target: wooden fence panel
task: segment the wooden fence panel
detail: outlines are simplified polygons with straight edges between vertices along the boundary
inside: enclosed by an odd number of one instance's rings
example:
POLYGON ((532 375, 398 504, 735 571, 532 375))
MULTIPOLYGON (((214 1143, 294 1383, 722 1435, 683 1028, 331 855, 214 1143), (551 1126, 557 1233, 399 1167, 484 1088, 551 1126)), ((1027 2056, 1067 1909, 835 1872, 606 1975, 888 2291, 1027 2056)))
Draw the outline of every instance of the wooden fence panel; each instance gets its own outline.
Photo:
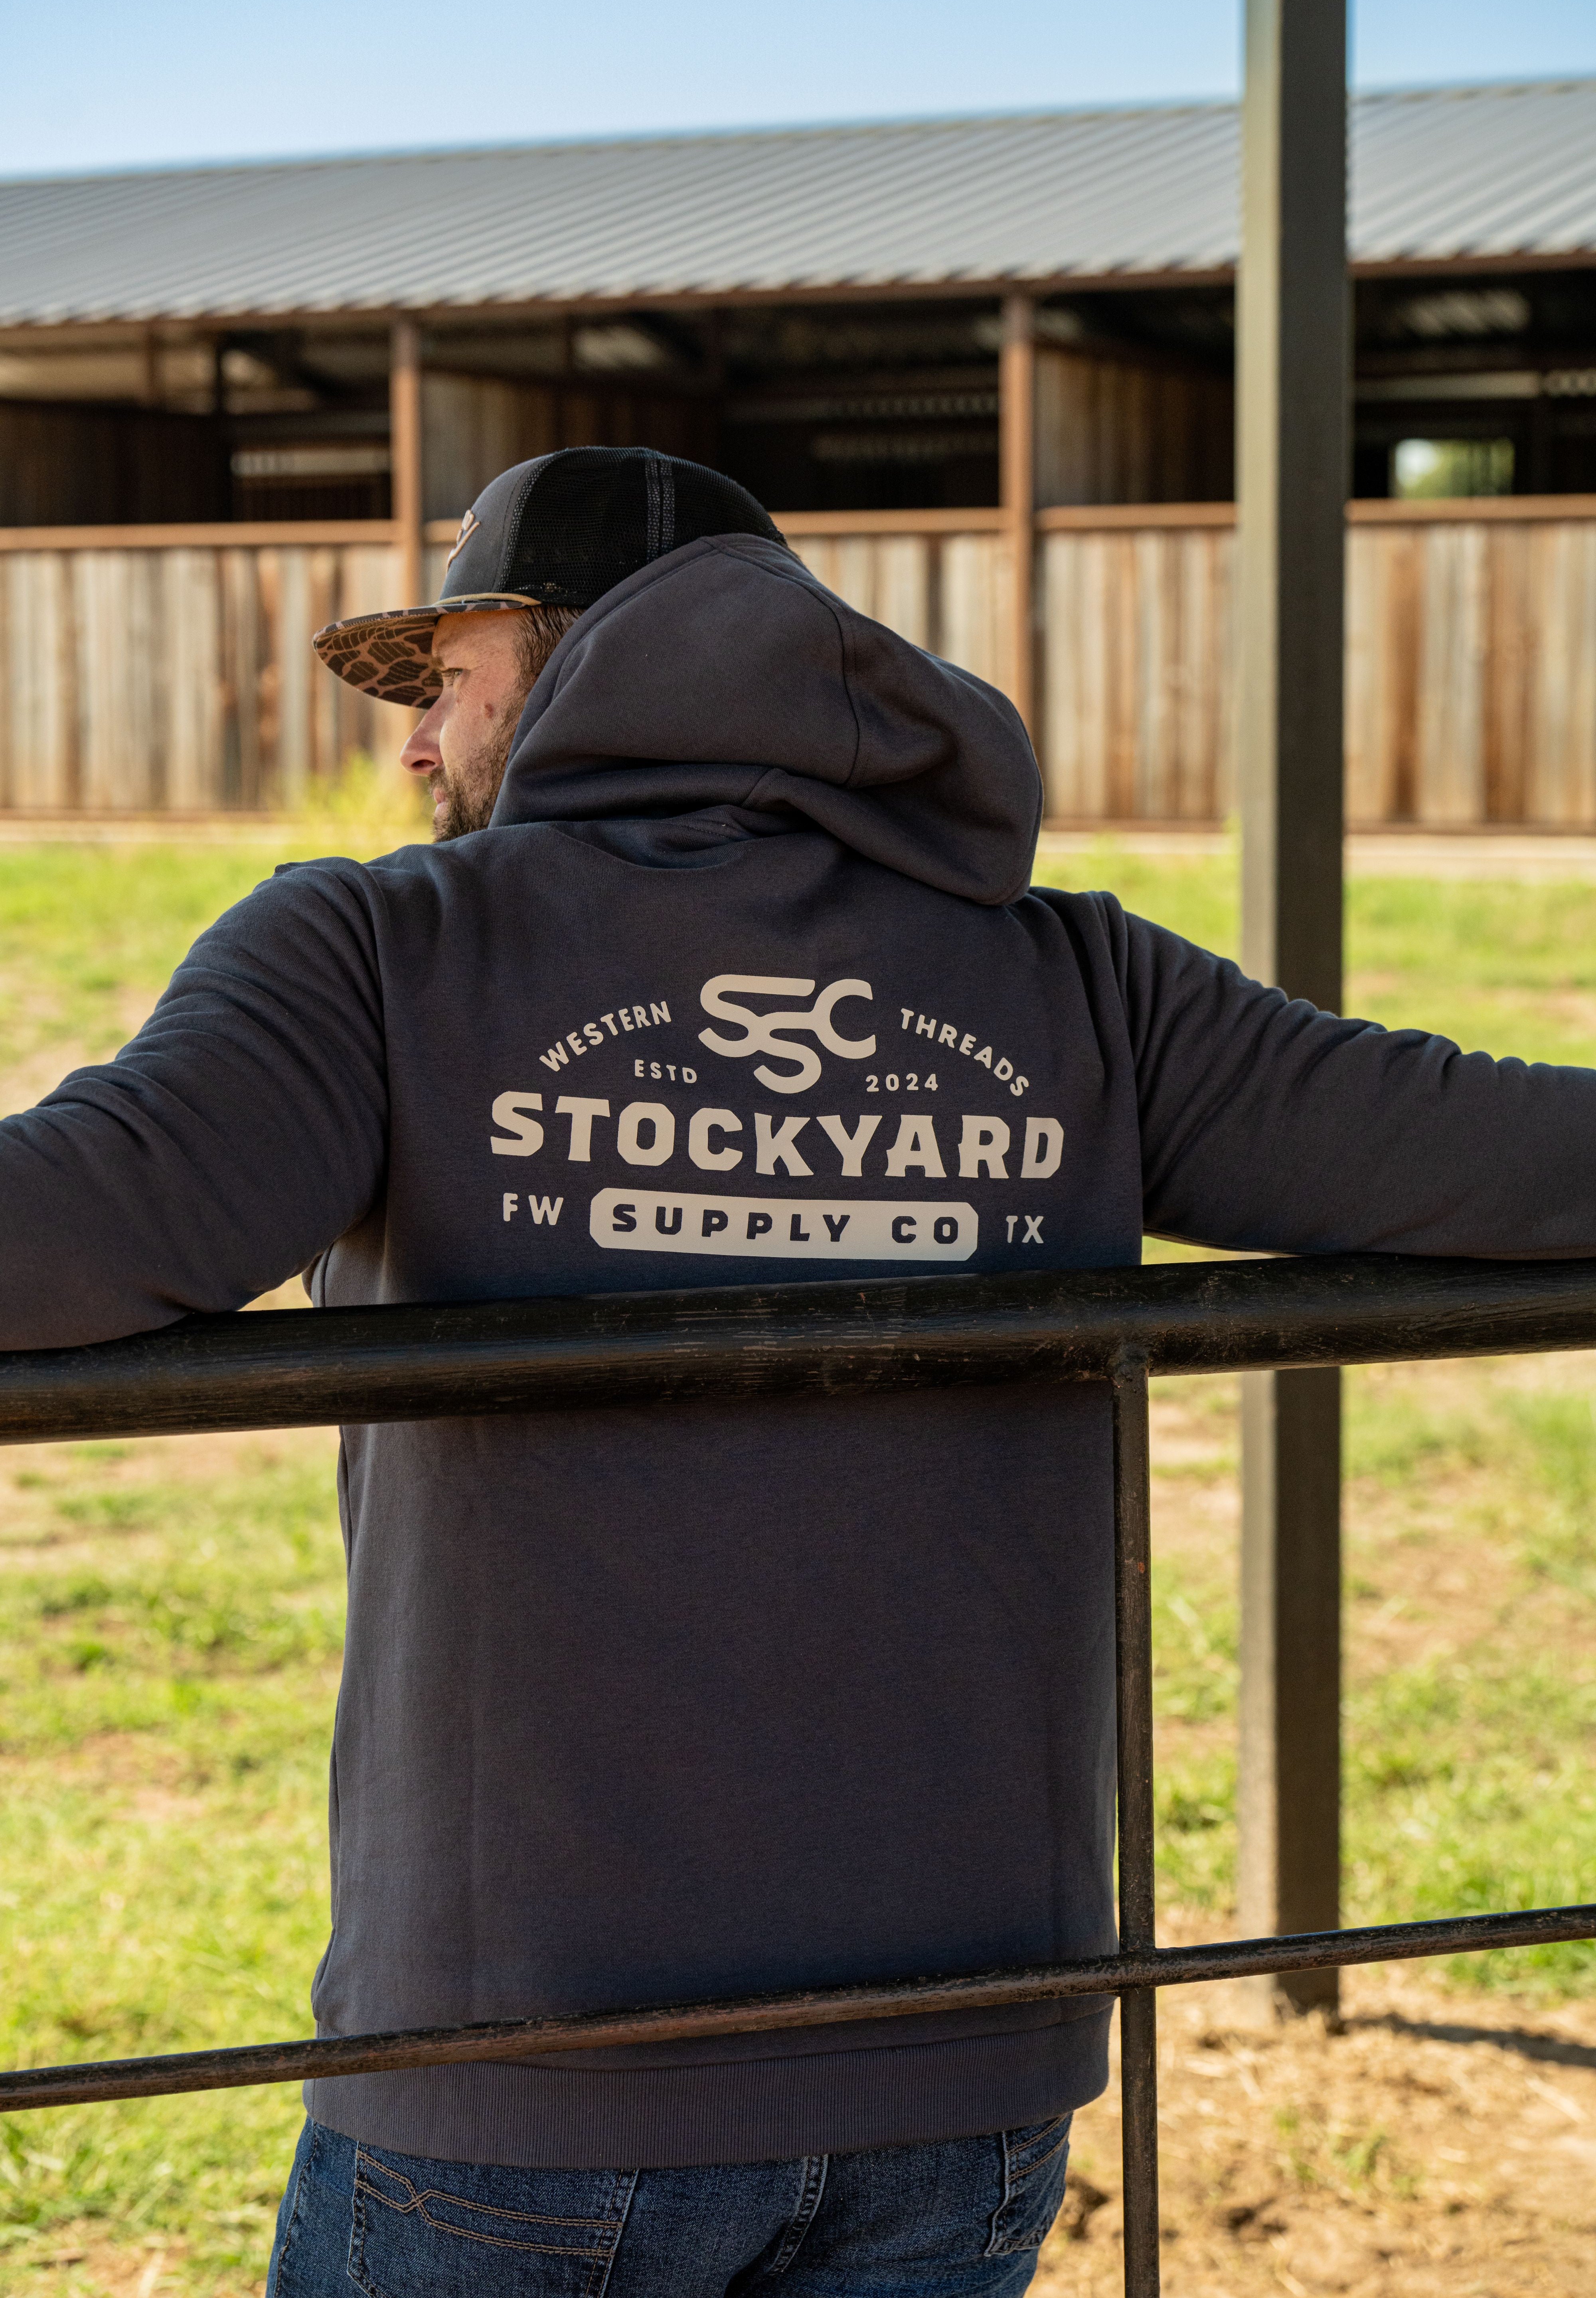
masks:
MULTIPOLYGON (((1502 822, 1596 828, 1596 519, 1456 516, 1353 525, 1349 538, 1347 616, 1347 808, 1349 820, 1467 827, 1502 822)), ((1040 746, 1051 814, 1076 821, 1217 819, 1235 806, 1233 537, 1223 526, 1125 525, 1044 533, 1038 551, 1042 691, 1040 746)))
MULTIPOLYGON (((394 602, 399 554, 383 526, 366 542, 350 531, 193 529, 119 547, 113 533, 0 541, 0 806, 21 810, 197 811, 294 803, 359 750, 391 762, 413 723, 412 714, 367 701, 319 668, 308 644, 316 627, 394 602)), ((1506 508, 1443 516, 1353 517, 1348 556, 1347 798, 1350 820, 1465 826, 1516 822, 1596 829, 1596 515, 1514 517, 1506 508)), ((1111 511, 1045 516, 1037 547, 1038 740, 1052 816, 1087 822, 1215 820, 1235 806, 1234 536, 1222 517, 1111 511)), ((794 540, 821 581, 906 637, 1001 685, 1006 674, 1012 574, 1008 537, 988 525, 964 531, 943 513, 912 529, 901 517, 874 531, 858 518, 794 540)), ((441 582, 445 543, 426 550, 429 589, 441 582)))
POLYGON ((1230 678, 1233 542, 1222 528, 1054 532, 1043 538, 1038 567, 1042 666, 1041 748, 1050 814, 1071 819, 1211 820, 1232 802, 1230 678))
POLYGON ((0 551, 0 806, 31 811, 249 810, 301 800, 312 779, 332 775, 357 750, 393 760, 414 721, 409 713, 371 702, 335 681, 315 662, 309 639, 320 624, 393 603, 397 556, 390 545, 174 542, 170 547, 105 548, 94 546, 0 551))

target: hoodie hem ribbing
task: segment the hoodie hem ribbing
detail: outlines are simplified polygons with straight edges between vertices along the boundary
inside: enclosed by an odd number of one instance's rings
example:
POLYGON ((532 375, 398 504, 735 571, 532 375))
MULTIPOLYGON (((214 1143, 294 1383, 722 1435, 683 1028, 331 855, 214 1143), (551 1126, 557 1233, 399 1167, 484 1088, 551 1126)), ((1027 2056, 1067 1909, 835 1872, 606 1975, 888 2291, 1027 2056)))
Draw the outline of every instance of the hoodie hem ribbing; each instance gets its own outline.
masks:
POLYGON ((1106 2086, 1110 2010, 1060 2025, 952 2043, 668 2068, 594 2071, 493 2063, 324 2079, 304 2085, 305 2106, 313 2120, 350 2138, 425 2159, 529 2169, 674 2168, 791 2159, 972 2137, 1049 2119, 1085 2104, 1106 2086))

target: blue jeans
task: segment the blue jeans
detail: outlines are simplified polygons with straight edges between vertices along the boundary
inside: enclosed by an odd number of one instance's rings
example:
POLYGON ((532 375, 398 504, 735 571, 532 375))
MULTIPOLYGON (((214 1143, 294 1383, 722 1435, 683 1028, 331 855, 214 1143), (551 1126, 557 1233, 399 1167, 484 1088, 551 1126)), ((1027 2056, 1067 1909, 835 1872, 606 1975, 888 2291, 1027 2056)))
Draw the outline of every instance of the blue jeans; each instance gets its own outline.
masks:
POLYGON ((1020 2298, 1063 2195, 1070 2116, 995 2136, 776 2162, 674 2170, 535 2170, 426 2161, 364 2145, 310 2121, 304 2126, 279 2215, 266 2298, 738 2298, 781 2279, 790 2298, 1020 2298))

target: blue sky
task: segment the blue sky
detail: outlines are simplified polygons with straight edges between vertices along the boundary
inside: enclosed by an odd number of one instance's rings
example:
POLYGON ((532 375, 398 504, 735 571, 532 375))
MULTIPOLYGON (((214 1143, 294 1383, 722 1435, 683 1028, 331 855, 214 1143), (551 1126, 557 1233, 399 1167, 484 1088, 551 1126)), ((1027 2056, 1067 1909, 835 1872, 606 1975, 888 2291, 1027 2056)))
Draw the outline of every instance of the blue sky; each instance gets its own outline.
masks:
MULTIPOLYGON (((1237 84, 1239 0, 567 0, 567 4, 444 10, 411 0, 79 0, 50 8, 13 0, 4 21, 6 99, 0 174, 31 173, 196 160, 1174 99, 1228 95, 1237 84)), ((1596 0, 1360 0, 1354 26, 1354 77, 1365 87, 1596 73, 1596 0)))

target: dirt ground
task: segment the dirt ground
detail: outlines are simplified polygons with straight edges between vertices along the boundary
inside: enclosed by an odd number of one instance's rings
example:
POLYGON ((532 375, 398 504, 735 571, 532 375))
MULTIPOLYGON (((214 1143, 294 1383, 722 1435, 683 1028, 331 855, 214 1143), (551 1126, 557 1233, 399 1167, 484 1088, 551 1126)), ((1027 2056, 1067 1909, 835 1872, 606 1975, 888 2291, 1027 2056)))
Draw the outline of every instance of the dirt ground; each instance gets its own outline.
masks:
MULTIPOLYGON (((1244 1984, 1171 1989, 1161 1996, 1160 2054, 1162 2266, 1167 2298, 1257 2298, 1284 2291, 1301 2298, 1586 2298, 1596 2286, 1596 2004, 1547 2005, 1443 1988, 1397 1965, 1344 1972, 1342 2032, 1331 2034, 1319 2016, 1281 2025, 1264 2021, 1244 1984)), ((1120 2298, 1122 2268, 1118 2062, 1108 2094, 1077 2116, 1068 2198, 1033 2286, 1036 2298, 1120 2298)))
MULTIPOLYGON (((1170 1989, 1160 1996, 1162 2271, 1167 2298, 1258 2298, 1285 2291, 1301 2298, 1585 2298, 1596 2290, 1596 2005, 1443 1987, 1422 1964, 1344 1971, 1341 2032, 1328 2032, 1321 2018, 1276 2023, 1248 1984, 1170 1989)), ((1560 1592, 1516 1582, 1511 1555, 1483 1539, 1447 1539, 1478 1493, 1451 1466, 1395 1491, 1365 1484, 1352 1511, 1348 1664, 1355 1675, 1467 1649, 1507 1612, 1551 1648, 1574 1628, 1560 1592)), ((1233 1427, 1212 1398, 1187 1387, 1154 1404, 1155 1538, 1162 1553, 1195 1563, 1231 1551, 1236 1524, 1233 1427)), ((1108 2093, 1077 2117, 1068 2200, 1033 2286, 1037 2298, 1120 2298, 1122 2271, 1118 2060, 1108 2093)), ((1424 1368, 1424 1399, 1430 1409, 1466 1410, 1480 1393, 1470 1367, 1424 1368)), ((1160 1759, 1228 1737, 1230 1720, 1162 1721, 1160 1759)), ((1215 1909, 1160 1916, 1163 1945, 1234 1934, 1215 1909)), ((1494 1379, 1527 1391, 1567 1376, 1570 1366, 1528 1359, 1497 1369, 1494 1379)), ((1403 1388, 1420 1375, 1395 1368, 1376 1377, 1403 1388)))

